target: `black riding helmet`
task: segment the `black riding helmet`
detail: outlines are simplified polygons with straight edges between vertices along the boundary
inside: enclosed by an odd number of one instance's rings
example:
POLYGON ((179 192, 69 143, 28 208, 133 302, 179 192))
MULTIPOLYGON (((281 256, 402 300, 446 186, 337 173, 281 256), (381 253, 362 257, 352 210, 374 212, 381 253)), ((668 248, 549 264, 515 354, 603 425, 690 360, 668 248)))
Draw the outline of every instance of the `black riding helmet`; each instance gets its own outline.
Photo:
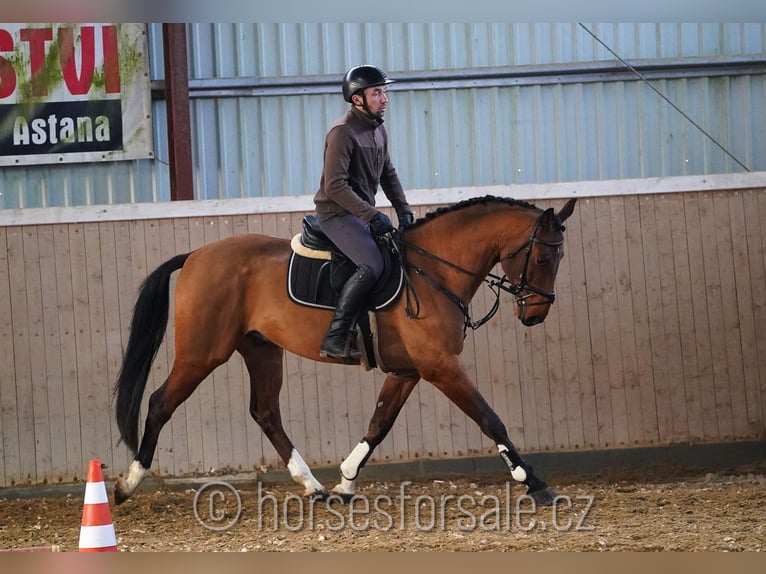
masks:
POLYGON ((350 103, 352 102, 352 96, 359 91, 371 87, 394 83, 394 80, 389 79, 385 73, 377 67, 370 65, 362 65, 351 68, 347 71, 344 77, 342 86, 344 100, 350 103))

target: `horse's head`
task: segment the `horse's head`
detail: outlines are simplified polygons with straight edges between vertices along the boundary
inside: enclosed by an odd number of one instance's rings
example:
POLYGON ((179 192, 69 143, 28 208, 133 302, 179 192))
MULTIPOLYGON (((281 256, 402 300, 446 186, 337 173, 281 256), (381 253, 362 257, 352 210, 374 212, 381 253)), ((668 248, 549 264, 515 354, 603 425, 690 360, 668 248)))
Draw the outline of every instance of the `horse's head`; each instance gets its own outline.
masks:
POLYGON ((563 256, 564 232, 563 222, 572 214, 577 199, 573 198, 569 200, 559 212, 555 213, 550 207, 538 215, 525 242, 512 248, 510 252, 500 258, 504 273, 510 278, 510 286, 506 289, 515 296, 517 318, 526 326, 533 326, 544 321, 555 298, 554 284, 560 262, 563 256))

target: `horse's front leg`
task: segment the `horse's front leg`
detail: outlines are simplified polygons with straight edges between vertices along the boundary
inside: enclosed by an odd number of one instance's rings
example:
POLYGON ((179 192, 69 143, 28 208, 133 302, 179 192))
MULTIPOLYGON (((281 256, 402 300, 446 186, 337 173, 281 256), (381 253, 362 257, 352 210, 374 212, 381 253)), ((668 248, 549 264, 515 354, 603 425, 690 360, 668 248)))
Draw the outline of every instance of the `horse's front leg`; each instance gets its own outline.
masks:
POLYGON ((378 397, 375 410, 369 424, 367 433, 340 465, 341 482, 334 487, 332 492, 342 497, 345 501, 349 501, 354 495, 354 486, 359 474, 374 450, 382 441, 390 430, 401 409, 419 380, 419 375, 406 376, 389 375, 385 380, 378 397))
POLYGON ((527 486, 529 494, 537 504, 552 505, 557 495, 554 490, 549 487, 545 481, 535 474, 532 467, 520 455, 508 436, 506 427, 459 365, 456 356, 432 371, 426 378, 473 420, 478 424, 482 432, 495 442, 501 457, 508 468, 513 479, 527 486))

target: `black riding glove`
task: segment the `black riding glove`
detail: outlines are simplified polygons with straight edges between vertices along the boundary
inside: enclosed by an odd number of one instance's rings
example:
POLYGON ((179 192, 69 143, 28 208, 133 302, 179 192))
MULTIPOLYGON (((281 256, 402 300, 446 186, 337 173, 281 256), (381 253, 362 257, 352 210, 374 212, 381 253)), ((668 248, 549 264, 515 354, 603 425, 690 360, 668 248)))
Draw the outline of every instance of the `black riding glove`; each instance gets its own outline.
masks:
POLYGON ((395 229, 389 217, 385 213, 378 211, 377 213, 370 222, 370 227, 373 234, 377 236, 382 236, 395 230, 395 229))
POLYGON ((411 212, 405 211, 398 214, 398 219, 399 229, 402 229, 411 225, 414 223, 414 217, 411 212))

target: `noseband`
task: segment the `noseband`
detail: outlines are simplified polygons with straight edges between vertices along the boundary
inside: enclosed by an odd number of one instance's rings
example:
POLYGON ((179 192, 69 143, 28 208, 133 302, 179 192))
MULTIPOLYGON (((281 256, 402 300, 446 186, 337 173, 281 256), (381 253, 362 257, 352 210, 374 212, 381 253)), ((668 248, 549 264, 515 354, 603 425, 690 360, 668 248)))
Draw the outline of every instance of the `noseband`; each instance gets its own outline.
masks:
MULTIPOLYGON (((497 287, 513 295, 517 304, 521 307, 549 304, 553 304, 556 298, 555 291, 546 291, 530 284, 527 279, 527 272, 531 257, 532 250, 535 243, 550 247, 560 247, 565 241, 552 242, 541 239, 537 236, 542 217, 542 213, 537 219, 528 238, 523 245, 499 260, 514 259, 521 251, 525 252, 524 264, 520 272, 516 283, 512 283, 505 274, 500 278, 499 283, 495 282, 497 287), (528 304, 527 299, 534 294, 541 296, 543 300, 528 304), (503 284, 508 280, 508 285, 503 284)), ((487 281, 491 286, 494 281, 487 281)))
POLYGON ((528 238, 521 246, 504 257, 500 258, 499 262, 514 258, 524 250, 525 260, 516 283, 511 282, 506 273, 501 277, 492 273, 482 276, 435 255, 415 245, 405 241, 399 236, 394 239, 396 243, 443 264, 460 272, 475 278, 488 285, 495 295, 495 301, 492 307, 484 317, 476 321, 472 321, 468 307, 457 295, 429 275, 421 268, 408 263, 404 257, 403 253, 399 251, 406 284, 407 298, 406 313, 409 318, 418 318, 420 311, 420 304, 407 273, 408 267, 456 304, 465 317, 465 331, 469 328, 476 330, 492 318, 499 308, 500 289, 514 296, 515 302, 521 308, 554 303, 556 296, 554 291, 546 291, 530 284, 527 279, 527 272, 534 243, 557 248, 565 241, 549 242, 537 237, 543 214, 542 212, 536 220, 528 238), (526 300, 534 294, 541 296, 544 300, 530 303, 526 300), (410 302, 411 297, 415 302, 415 311, 413 311, 410 302))

